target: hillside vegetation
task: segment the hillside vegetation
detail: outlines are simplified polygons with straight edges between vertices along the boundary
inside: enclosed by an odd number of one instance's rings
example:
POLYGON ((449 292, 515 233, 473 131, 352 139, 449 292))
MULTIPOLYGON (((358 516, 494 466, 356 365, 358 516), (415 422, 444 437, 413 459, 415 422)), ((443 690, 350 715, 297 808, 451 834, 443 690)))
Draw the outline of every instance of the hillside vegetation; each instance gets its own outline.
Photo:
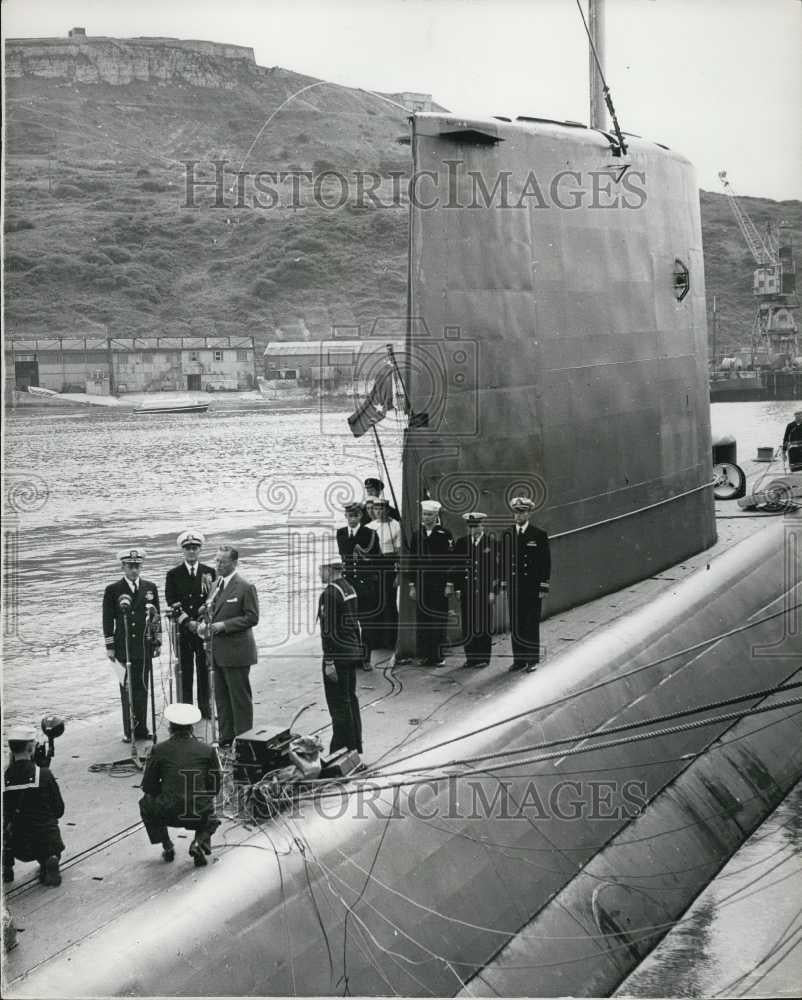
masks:
MULTIPOLYGON (((314 337, 328 336, 333 325, 371 324, 377 317, 402 316, 406 307, 407 201, 376 209, 368 197, 334 211, 312 205, 310 185, 302 184, 303 207, 291 206, 290 180, 273 185, 285 207, 252 208, 253 177, 241 183, 246 207, 238 207, 234 174, 226 173, 222 207, 214 207, 214 188, 196 188, 197 209, 186 208, 186 160, 197 160, 196 179, 215 180, 211 160, 228 160, 226 170, 267 171, 371 171, 386 178, 376 194, 391 205, 391 174, 410 171, 406 112, 367 93, 324 84, 307 90, 281 110, 259 134, 269 115, 293 94, 317 81, 279 68, 255 73, 243 66, 233 86, 221 89, 176 83, 82 84, 30 76, 7 80, 6 269, 6 332, 17 335, 251 334, 262 345, 281 327, 288 336, 304 324, 314 337)), ((716 293, 720 310, 719 345, 723 348, 748 341, 752 322, 751 259, 723 195, 701 192, 708 300, 716 293)), ((789 222, 796 247, 802 236, 802 204, 748 198, 743 203, 760 229, 768 220, 789 222)), ((331 177, 322 190, 330 205, 337 203, 340 187, 331 177)))

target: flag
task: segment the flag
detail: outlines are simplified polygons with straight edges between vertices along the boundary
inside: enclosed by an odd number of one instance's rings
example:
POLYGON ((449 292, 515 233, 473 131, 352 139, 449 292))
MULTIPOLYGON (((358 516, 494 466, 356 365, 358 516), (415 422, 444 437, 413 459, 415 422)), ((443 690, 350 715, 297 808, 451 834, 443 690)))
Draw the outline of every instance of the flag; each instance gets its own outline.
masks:
POLYGON ((354 436, 359 437, 384 418, 388 409, 393 409, 393 392, 392 369, 388 368, 377 377, 371 390, 366 400, 353 414, 348 417, 348 424, 354 436))

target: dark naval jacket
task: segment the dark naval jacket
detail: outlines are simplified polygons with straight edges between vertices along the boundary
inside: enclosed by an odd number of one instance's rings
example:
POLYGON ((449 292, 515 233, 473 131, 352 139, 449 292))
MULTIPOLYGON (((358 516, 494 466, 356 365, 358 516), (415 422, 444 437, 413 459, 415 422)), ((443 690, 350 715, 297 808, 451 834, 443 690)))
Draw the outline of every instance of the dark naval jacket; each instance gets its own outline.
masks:
POLYGON ((165 585, 165 599, 168 607, 172 607, 176 602, 180 602, 184 611, 188 614, 191 620, 197 620, 199 609, 210 593, 211 585, 216 578, 216 572, 213 567, 199 562, 195 565, 196 575, 192 578, 185 562, 167 571, 165 585))
POLYGON ((150 581, 139 578, 136 596, 132 592, 125 577, 107 586, 104 593, 102 614, 105 642, 107 649, 113 649, 117 660, 122 663, 126 663, 125 618, 118 604, 120 595, 129 595, 132 600, 131 609, 128 613, 128 643, 131 662, 142 662, 145 657, 145 647, 146 603, 154 604, 156 611, 153 627, 156 647, 161 643, 160 608, 157 586, 150 581))
POLYGON ((370 558, 382 554, 377 534, 365 525, 357 527, 352 537, 349 526, 340 527, 336 533, 336 537, 339 555, 343 562, 344 574, 347 580, 352 583, 361 576, 360 570, 364 571, 369 562, 370 558))
POLYGON ((413 533, 407 555, 404 561, 405 569, 411 573, 410 580, 421 594, 426 593, 441 597, 446 584, 450 582, 453 565, 454 540, 450 531, 440 525, 435 525, 429 533, 421 526, 413 533))
POLYGON ((361 660, 363 656, 363 649, 361 633, 358 617, 358 598, 354 588, 345 578, 341 577, 325 586, 319 600, 318 617, 320 622, 323 657, 327 660, 361 660))
POLYGON ((476 545, 469 534, 461 537, 454 543, 452 579, 455 589, 461 591, 463 601, 469 593, 484 597, 498 593, 500 581, 500 565, 498 543, 494 535, 484 532, 476 545))
POLYGON ((169 739, 154 746, 149 755, 141 786, 144 793, 157 799, 160 812, 173 815, 178 818, 197 819, 214 811, 214 802, 221 785, 221 766, 216 750, 189 732, 178 732, 171 735, 169 739))
POLYGON ((504 576, 511 595, 525 600, 538 599, 549 589, 551 569, 550 549, 548 535, 530 522, 523 533, 519 533, 517 524, 506 531, 504 538, 504 576))
POLYGON ((60 853, 64 847, 60 837, 58 821, 64 814, 65 808, 58 784, 48 767, 40 768, 31 760, 15 760, 4 772, 3 802, 3 824, 6 843, 20 860, 34 860, 41 856, 60 853))

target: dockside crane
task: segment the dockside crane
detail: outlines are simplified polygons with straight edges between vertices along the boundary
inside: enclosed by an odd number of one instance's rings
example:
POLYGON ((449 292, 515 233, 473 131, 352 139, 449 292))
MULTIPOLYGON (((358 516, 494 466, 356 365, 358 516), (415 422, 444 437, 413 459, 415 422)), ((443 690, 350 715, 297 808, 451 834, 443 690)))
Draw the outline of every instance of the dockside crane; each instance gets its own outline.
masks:
POLYGON ((740 202, 725 171, 720 171, 718 175, 729 201, 733 213, 749 250, 757 266, 753 273, 753 293, 758 299, 752 330, 751 355, 750 366, 756 368, 781 368, 799 363, 798 325, 794 313, 799 307, 796 297, 796 269, 790 239, 786 238, 786 227, 781 224, 778 235, 769 223, 764 234, 760 233, 745 208, 740 202))

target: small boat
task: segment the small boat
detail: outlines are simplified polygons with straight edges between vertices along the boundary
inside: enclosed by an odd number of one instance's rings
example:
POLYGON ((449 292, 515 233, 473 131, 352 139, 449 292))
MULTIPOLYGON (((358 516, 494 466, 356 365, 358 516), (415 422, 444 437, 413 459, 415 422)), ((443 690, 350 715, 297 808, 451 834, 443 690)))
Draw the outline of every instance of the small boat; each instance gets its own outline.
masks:
POLYGON ((149 405, 144 403, 132 411, 136 414, 156 414, 179 413, 203 413, 207 411, 209 407, 209 403, 205 402, 197 402, 193 400, 175 400, 171 401, 159 401, 149 405))

